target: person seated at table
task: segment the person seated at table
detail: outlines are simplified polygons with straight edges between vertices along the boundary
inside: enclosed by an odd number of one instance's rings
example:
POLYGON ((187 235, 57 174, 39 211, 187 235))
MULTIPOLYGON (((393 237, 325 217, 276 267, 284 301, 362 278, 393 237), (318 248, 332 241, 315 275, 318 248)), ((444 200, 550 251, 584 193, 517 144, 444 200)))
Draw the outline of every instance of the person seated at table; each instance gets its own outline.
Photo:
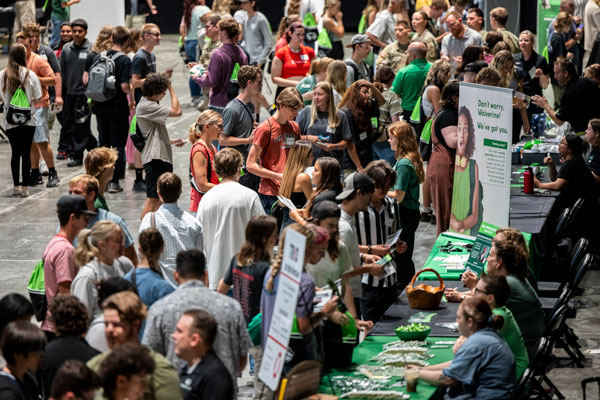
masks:
MULTIPOLYGON (((498 315, 502 317, 504 321, 504 325, 497 331, 507 343, 513 353, 516 364, 516 375, 517 379, 521 377, 527 368, 529 363, 529 359, 522 335, 512 313, 506 306, 510 291, 507 280, 504 276, 498 274, 492 275, 483 274, 481 278, 477 283, 474 290, 474 298, 479 298, 485 300, 490 306, 494 315, 498 315)), ((453 351, 455 354, 467 338, 462 336, 454 344, 453 351)))
POLYGON ((496 330, 502 327, 504 322, 501 316, 493 314, 489 305, 485 300, 478 298, 470 298, 463 301, 457 311, 457 321, 460 334, 467 338, 457 352, 453 360, 439 364, 421 368, 410 365, 405 369, 417 369, 419 378, 430 384, 447 388, 444 399, 484 399, 489 400, 509 398, 516 384, 515 365, 515 359, 508 345, 496 330))
POLYGON ((592 173, 594 179, 597 184, 600 184, 600 119, 596 118, 589 121, 588 126, 585 132, 585 139, 587 143, 591 146, 591 151, 588 157, 588 165, 592 173))
POLYGON ((586 147, 581 136, 574 134, 566 134, 559 144, 558 148, 563 164, 558 173, 553 160, 550 156, 544 158, 544 163, 548 165, 550 176, 552 182, 544 183, 534 177, 534 186, 543 189, 548 189, 560 191, 558 199, 561 209, 573 206, 579 198, 583 198, 594 203, 598 200, 597 188, 591 172, 583 157, 586 147))

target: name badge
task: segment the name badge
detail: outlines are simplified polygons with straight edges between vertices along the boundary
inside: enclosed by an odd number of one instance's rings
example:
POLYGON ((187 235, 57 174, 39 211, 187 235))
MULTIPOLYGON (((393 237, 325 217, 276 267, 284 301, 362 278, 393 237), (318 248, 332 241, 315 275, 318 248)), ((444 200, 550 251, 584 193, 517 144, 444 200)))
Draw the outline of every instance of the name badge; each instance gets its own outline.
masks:
POLYGON ((304 61, 308 61, 309 59, 308 55, 306 54, 301 54, 300 57, 300 59, 304 61))
POLYGON ((256 23, 252 23, 254 24, 250 24, 251 31, 252 30, 256 29, 256 23))
POLYGON ((87 58, 88 53, 82 52, 80 53, 79 54, 79 59, 86 60, 84 59, 88 59, 87 58))
POLYGON ((43 60, 47 61, 48 59, 47 55, 45 54, 41 54, 40 56, 43 60))
POLYGON ((295 142, 295 138, 292 136, 286 136, 284 142, 286 146, 292 146, 295 142))
POLYGON ((362 141, 366 140, 367 138, 368 137, 366 132, 363 132, 359 134, 359 139, 362 141))
POLYGON ((334 133, 335 133, 335 128, 328 126, 326 132, 331 134, 334 133))

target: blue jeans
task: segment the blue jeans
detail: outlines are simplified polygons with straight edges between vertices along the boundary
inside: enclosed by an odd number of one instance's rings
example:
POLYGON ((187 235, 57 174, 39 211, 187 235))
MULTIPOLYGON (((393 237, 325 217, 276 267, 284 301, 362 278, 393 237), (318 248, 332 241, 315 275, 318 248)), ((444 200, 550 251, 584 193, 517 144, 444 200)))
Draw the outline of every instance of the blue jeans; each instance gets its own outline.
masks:
POLYGON ((278 200, 276 196, 273 196, 259 193, 259 197, 265 212, 267 215, 271 215, 271 210, 274 203, 278 200))
POLYGON ((57 18, 53 16, 51 16, 51 20, 53 25, 53 28, 49 44, 50 47, 52 47, 60 42, 60 26, 64 21, 57 18))
POLYGON ((393 169, 396 162, 394 155, 394 151, 390 147, 389 142, 372 142, 373 159, 378 160, 382 159, 387 161, 393 169))
MULTIPOLYGON (((189 40, 185 42, 184 46, 186 54, 190 62, 197 62, 196 55, 196 49, 198 42, 197 40, 189 40)), ((192 80, 190 76, 189 83, 190 93, 193 99, 201 96, 202 94, 200 86, 192 80)))

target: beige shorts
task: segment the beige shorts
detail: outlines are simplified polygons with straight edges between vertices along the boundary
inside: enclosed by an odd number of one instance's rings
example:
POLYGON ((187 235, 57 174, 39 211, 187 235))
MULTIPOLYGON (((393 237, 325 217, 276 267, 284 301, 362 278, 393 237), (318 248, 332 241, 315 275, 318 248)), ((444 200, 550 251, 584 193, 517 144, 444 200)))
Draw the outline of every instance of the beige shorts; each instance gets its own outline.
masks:
POLYGON ((14 3, 14 7, 15 17, 13 28, 13 35, 21 31, 23 26, 29 23, 36 22, 36 8, 34 0, 19 0, 14 3))
POLYGON ((129 29, 136 28, 138 29, 142 29, 142 27, 146 22, 146 15, 142 14, 143 15, 127 15, 125 20, 126 26, 129 29))

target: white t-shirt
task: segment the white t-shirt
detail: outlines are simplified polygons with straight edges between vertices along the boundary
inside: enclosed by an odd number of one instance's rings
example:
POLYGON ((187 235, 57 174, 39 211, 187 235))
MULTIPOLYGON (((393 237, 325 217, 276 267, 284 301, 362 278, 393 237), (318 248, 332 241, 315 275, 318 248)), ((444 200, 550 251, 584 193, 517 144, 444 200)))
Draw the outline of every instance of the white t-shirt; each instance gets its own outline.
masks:
MULTIPOLYGON (((31 107, 31 118, 25 124, 25 126, 36 126, 34 114, 35 110, 34 105, 34 100, 38 100, 43 96, 39 79, 33 71, 29 70, 29 74, 27 75, 28 70, 24 67, 20 67, 20 77, 23 82, 23 86, 31 107)), ((16 127, 16 126, 8 124, 6 118, 8 107, 14 93, 9 93, 4 86, 4 75, 6 70, 2 70, 0 73, 0 85, 1 95, 4 105, 4 114, 3 125, 5 129, 10 129, 16 127)))
POLYGON ((124 277, 127 272, 134 268, 133 263, 126 257, 122 256, 114 260, 112 267, 95 259, 88 262, 85 266, 81 267, 71 285, 71 294, 75 296, 87 307, 89 317, 93 319, 103 313, 97 302, 97 284, 102 281, 112 277, 124 277))
POLYGON ((207 261, 207 267, 209 279, 209 288, 213 290, 217 289, 219 281, 224 277, 233 256, 238 252, 245 239, 245 228, 252 216, 265 214, 257 193, 235 182, 226 182, 215 186, 205 194, 199 204, 197 218, 203 228, 204 248, 207 261))
POLYGON ((385 9, 377 14, 375 19, 366 31, 376 37, 387 45, 395 41, 395 17, 389 10, 385 9))

